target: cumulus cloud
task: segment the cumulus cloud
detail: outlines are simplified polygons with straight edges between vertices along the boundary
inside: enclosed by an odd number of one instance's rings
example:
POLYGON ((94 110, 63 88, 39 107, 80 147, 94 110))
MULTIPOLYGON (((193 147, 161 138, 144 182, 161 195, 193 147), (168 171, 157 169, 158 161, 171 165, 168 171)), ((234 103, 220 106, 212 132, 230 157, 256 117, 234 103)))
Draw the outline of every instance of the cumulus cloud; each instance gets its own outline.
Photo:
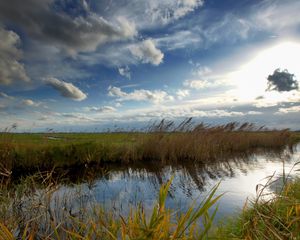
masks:
POLYGON ((183 84, 185 87, 197 90, 204 89, 212 88, 216 88, 229 85, 229 84, 224 75, 219 73, 213 72, 211 68, 202 65, 198 63, 194 63, 193 61, 189 61, 189 62, 193 67, 191 71, 192 78, 191 76, 191 78, 184 81, 183 84))
POLYGON ((133 92, 129 93, 123 92, 120 88, 111 86, 108 89, 108 95, 112 97, 117 97, 119 102, 120 101, 131 101, 129 100, 138 101, 150 101, 156 103, 160 103, 166 101, 170 101, 174 99, 172 96, 168 95, 168 93, 164 91, 160 90, 156 90, 152 91, 142 89, 138 90, 134 90, 133 92))
POLYGON ((131 78, 130 68, 127 66, 123 67, 118 68, 118 71, 120 75, 125 77, 129 79, 131 78))
POLYGON ((22 51, 18 48, 21 42, 19 36, 14 32, 3 29, 0 24, 0 40, 1 38, 0 45, 0 84, 8 85, 14 82, 21 81, 25 82, 29 82, 30 80, 26 73, 24 66, 20 61, 22 56, 22 51))
POLYGON ((295 78, 294 80, 295 75, 290 73, 286 70, 280 71, 280 69, 276 69, 273 74, 268 76, 267 81, 268 79, 268 86, 267 90, 270 91, 277 90, 275 91, 282 92, 287 91, 298 90, 298 83, 295 78))
POLYGON ((115 110, 117 109, 111 106, 103 106, 101 107, 90 107, 89 106, 88 111, 95 112, 104 113, 113 112, 117 111, 115 110))
POLYGON ((47 84, 56 90, 61 94, 61 96, 72 99, 77 101, 81 101, 87 98, 87 95, 78 88, 71 83, 65 82, 61 80, 56 79, 56 78, 51 77, 46 79, 45 80, 46 84, 47 84))
POLYGON ((41 103, 37 102, 32 101, 34 100, 28 99, 24 99, 23 101, 22 99, 22 103, 21 101, 22 105, 23 105, 31 107, 36 107, 40 106, 41 103))
POLYGON ((130 47, 129 49, 132 55, 140 61, 144 63, 150 63, 154 65, 158 65, 163 62, 164 54, 157 48, 156 47, 154 41, 150 39, 148 39, 141 42, 131 46, 130 47))
POLYGON ((64 50, 71 55, 75 55, 79 52, 90 52, 96 50, 97 47, 107 43, 131 38, 136 35, 136 30, 134 24, 130 22, 126 19, 121 17, 116 17, 115 20, 110 22, 97 14, 89 11, 86 4, 82 4, 84 9, 87 12, 83 15, 71 16, 61 11, 55 11, 52 5, 54 1, 50 0, 41 1, 39 0, 30 0, 26 1, 26 4, 21 3, 20 0, 12 0, 10 1, 0 1, 0 20, 17 24, 31 37, 40 41, 57 47, 64 50))
POLYGON ((300 111, 300 106, 291 106, 293 107, 283 108, 279 108, 277 112, 275 114, 279 115, 291 113, 299 113, 300 111))
POLYGON ((174 18, 176 19, 180 18, 184 16, 190 12, 194 11, 195 8, 203 5, 204 3, 204 1, 202 0, 180 0, 178 6, 179 6, 174 12, 174 18))

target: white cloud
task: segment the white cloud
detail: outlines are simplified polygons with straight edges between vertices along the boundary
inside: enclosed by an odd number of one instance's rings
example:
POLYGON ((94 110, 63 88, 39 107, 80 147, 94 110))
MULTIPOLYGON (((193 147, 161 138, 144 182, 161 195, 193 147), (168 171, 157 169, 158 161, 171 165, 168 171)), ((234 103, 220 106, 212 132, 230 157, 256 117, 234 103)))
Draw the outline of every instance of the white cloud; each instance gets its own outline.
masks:
POLYGON ((256 111, 248 111, 247 114, 250 115, 260 115, 264 113, 257 111, 256 111))
POLYGON ((247 39, 251 31, 252 30, 256 27, 252 22, 245 18, 229 13, 231 14, 227 14, 219 21, 211 23, 208 28, 201 30, 201 34, 203 35, 206 40, 206 44, 210 45, 210 44, 218 42, 223 41, 235 42, 240 39, 247 39))
POLYGON ((47 78, 45 81, 48 85, 52 87, 56 90, 60 92, 60 93, 63 97, 70 98, 77 101, 81 101, 87 98, 87 95, 78 88, 71 83, 68 83, 61 80, 55 79, 57 78, 49 77, 51 78, 47 78))
POLYGON ((123 67, 118 68, 118 71, 120 75, 125 77, 129 79, 131 78, 130 68, 127 66, 123 67))
POLYGON ((25 69, 23 64, 19 62, 22 56, 22 51, 18 47, 21 41, 18 35, 14 32, 3 29, 0 24, 0 40, 1 38, 0 45, 0 84, 8 85, 14 82, 22 81, 25 82, 29 82, 30 80, 26 73, 25 69))
POLYGON ((296 16, 300 10, 300 2, 292 0, 283 1, 281 0, 265 0, 267 1, 262 1, 249 7, 247 12, 243 13, 243 15, 235 14, 231 12, 225 15, 218 21, 213 22, 205 29, 200 23, 200 27, 196 26, 195 31, 199 31, 199 33, 205 40, 205 46, 209 46, 214 43, 218 43, 227 41, 228 42, 234 43, 240 40, 245 40, 252 36, 254 36, 258 33, 263 32, 275 36, 294 35, 298 30, 300 22, 299 18, 295 18, 290 16, 296 16))
POLYGON ((143 63, 150 63, 154 65, 158 65, 163 62, 164 54, 157 48, 156 47, 154 41, 150 39, 146 39, 148 40, 145 40, 140 43, 134 44, 136 45, 131 45, 129 48, 130 51, 133 56, 143 63))
POLYGON ((273 107, 278 105, 278 102, 273 100, 271 101, 259 101, 254 103, 253 105, 258 108, 264 108, 273 107))
POLYGON ((115 108, 116 106, 117 108, 122 106, 123 105, 119 102, 116 102, 115 104, 115 108))
POLYGON ((201 110, 197 108, 179 106, 181 107, 168 107, 164 106, 159 108, 145 110, 141 110, 129 112, 124 113, 119 119, 121 121, 123 119, 135 121, 146 121, 165 118, 170 119, 176 119, 185 117, 204 118, 218 118, 229 117, 227 118, 236 117, 241 117, 246 115, 247 113, 240 112, 236 111, 232 111, 220 109, 201 110))
POLYGON ((298 17, 291 17, 293 16, 297 16, 300 10, 300 1, 286 1, 275 0, 271 1, 263 1, 259 4, 257 8, 254 8, 252 14, 251 19, 257 28, 263 30, 269 30, 281 34, 284 32, 289 32, 295 30, 298 26, 299 28, 300 20, 298 17))
POLYGON ((108 7, 103 4, 103 1, 99 1, 96 3, 97 9, 100 13, 106 15, 107 17, 116 16, 124 16, 133 22, 135 22, 138 29, 144 29, 158 27, 168 24, 175 21, 180 18, 185 16, 200 7, 204 4, 203 0, 141 0, 124 0, 122 1, 115 1, 110 3, 108 7))
POLYGON ((108 89, 108 95, 112 97, 118 97, 117 101, 131 101, 129 100, 138 101, 150 101, 154 103, 159 103, 167 101, 170 101, 174 99, 172 96, 168 95, 168 93, 164 91, 160 90, 155 90, 153 91, 141 89, 139 90, 134 90, 133 92, 129 93, 123 92, 120 88, 111 86, 108 89))
POLYGON ((41 103, 39 102, 34 102, 33 100, 29 99, 25 99, 21 101, 22 105, 33 107, 37 107, 41 105, 41 103))
POLYGON ((168 51, 186 48, 187 46, 191 46, 196 45, 202 42, 202 38, 198 34, 188 30, 179 30, 181 31, 177 31, 174 33, 170 34, 160 37, 153 39, 155 42, 157 46, 162 47, 168 50, 168 51))
POLYGON ((209 67, 200 65, 198 64, 196 64, 194 69, 192 71, 192 75, 199 77, 206 77, 210 75, 211 73, 212 75, 212 71, 209 67))
POLYGON ((283 115, 281 114, 295 113, 299 113, 300 111, 300 106, 291 106, 293 107, 285 108, 279 108, 277 112, 274 114, 283 115))
POLYGON ((104 113, 115 112, 116 110, 117 109, 111 106, 103 106, 101 107, 90 107, 86 108, 89 110, 87 111, 95 112, 104 113))
POLYGON ((181 100, 186 97, 189 96, 190 93, 189 90, 185 89, 180 89, 176 91, 177 98, 180 100, 181 100))
POLYGON ((215 88, 221 87, 228 86, 230 81, 226 77, 226 73, 222 72, 218 73, 212 71, 212 69, 206 66, 201 65, 201 64, 190 61, 190 64, 194 67, 191 71, 191 79, 188 79, 183 82, 183 86, 193 89, 198 90, 202 89, 215 88))
POLYGON ((85 11, 90 11, 90 8, 87 2, 85 1, 87 0, 81 0, 82 7, 83 7, 85 11))
POLYGON ((188 88, 199 90, 199 89, 214 88, 222 86, 225 83, 221 81, 217 81, 199 80, 185 80, 183 84, 186 87, 190 87, 188 88))
POLYGON ((180 18, 193 11, 194 11, 195 8, 203 5, 204 3, 204 1, 202 0, 183 0, 179 1, 179 6, 174 12, 174 18, 176 19, 180 18))

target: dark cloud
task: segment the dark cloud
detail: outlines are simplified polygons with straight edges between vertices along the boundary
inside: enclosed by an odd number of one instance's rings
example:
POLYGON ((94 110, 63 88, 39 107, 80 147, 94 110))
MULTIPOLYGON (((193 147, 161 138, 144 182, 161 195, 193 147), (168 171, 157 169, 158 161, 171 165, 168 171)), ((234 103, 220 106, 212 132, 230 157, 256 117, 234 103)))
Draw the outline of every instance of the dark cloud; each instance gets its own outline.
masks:
POLYGON ((26 0, 26 4, 23 0, 11 0, 9 1, 0 1, 0 20, 6 23, 15 24, 23 29, 27 35, 42 42, 53 45, 68 52, 69 54, 74 55, 79 52, 86 52, 93 51, 99 46, 109 42, 127 39, 133 37, 136 33, 134 25, 123 18, 116 18, 114 22, 110 22, 98 15, 89 11, 83 4, 82 8, 87 13, 76 16, 69 15, 63 11, 58 11, 53 4, 53 0, 26 0))
POLYGON ((295 75, 288 72, 286 69, 282 71, 280 69, 276 69, 273 74, 268 76, 268 86, 267 91, 272 91, 274 90, 280 92, 287 91, 298 90, 298 83, 296 79, 295 80, 295 75))
POLYGON ((26 73, 24 66, 20 61, 22 57, 22 51, 18 48, 21 42, 19 36, 15 32, 6 30, 7 29, 2 28, 0 23, 0 84, 8 85, 16 81, 20 81, 29 82, 30 80, 26 73))
POLYGON ((264 98, 264 96, 258 96, 254 99, 257 100, 265 99, 264 98))

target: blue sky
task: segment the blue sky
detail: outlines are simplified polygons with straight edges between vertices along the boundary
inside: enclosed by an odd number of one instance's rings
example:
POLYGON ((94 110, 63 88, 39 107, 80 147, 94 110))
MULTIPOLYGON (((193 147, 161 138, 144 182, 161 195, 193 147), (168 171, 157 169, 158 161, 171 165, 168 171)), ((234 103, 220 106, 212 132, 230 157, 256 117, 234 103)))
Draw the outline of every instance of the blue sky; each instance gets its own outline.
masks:
POLYGON ((299 129, 300 94, 297 84, 300 74, 300 18, 295 17, 300 13, 300 2, 296 0, 242 0, 238 1, 230 0, 223 1, 211 0, 105 0, 101 1, 83 0, 41 0, 11 0, 0 2, 0 128, 2 129, 16 123, 19 131, 45 131, 48 127, 60 131, 89 131, 102 130, 116 126, 132 128, 144 126, 151 121, 159 120, 164 118, 179 121, 187 117, 193 117, 196 121, 214 124, 232 121, 248 121, 271 127, 299 129), (294 83, 277 78, 274 71, 279 68, 284 77, 292 76, 294 83), (274 88, 268 89, 270 82, 274 88))

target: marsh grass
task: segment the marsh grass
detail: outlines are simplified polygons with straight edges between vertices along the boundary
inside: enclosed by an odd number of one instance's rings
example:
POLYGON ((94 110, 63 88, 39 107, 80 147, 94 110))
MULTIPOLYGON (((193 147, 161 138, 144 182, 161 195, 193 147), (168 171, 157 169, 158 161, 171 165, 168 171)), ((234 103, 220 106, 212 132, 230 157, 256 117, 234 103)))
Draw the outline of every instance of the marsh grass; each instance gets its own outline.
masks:
POLYGON ((150 214, 146 213, 142 205, 132 208, 127 216, 118 215, 111 211, 105 210, 99 205, 95 205, 89 208, 84 204, 74 212, 74 210, 67 207, 59 208, 51 203, 52 196, 58 186, 51 178, 51 173, 43 174, 34 177, 37 178, 42 177, 43 190, 41 190, 33 177, 27 177, 22 184, 14 189, 2 189, 1 199, 0 204, 1 208, 0 217, 0 239, 6 240, 15 239, 127 239, 206 239, 212 224, 218 208, 215 206, 222 195, 215 196, 219 184, 212 188, 208 195, 198 206, 193 205, 184 213, 169 209, 165 205, 172 179, 162 185, 159 191, 156 204, 154 205, 150 214), (212 207, 214 211, 209 211, 212 207))
POLYGON ((49 171, 55 168, 64 171, 69 168, 79 168, 110 163, 121 163, 154 162, 162 164, 169 163, 179 163, 190 161, 205 163, 231 157, 252 153, 259 149, 269 149, 282 150, 288 145, 292 145, 295 139, 288 129, 280 130, 271 130, 248 123, 241 124, 234 122, 223 125, 215 126, 206 125, 202 123, 196 124, 189 118, 177 125, 171 121, 163 120, 150 126, 145 132, 105 133, 60 133, 16 134, 6 131, 0 134, 0 170, 3 175, 12 174, 15 178, 25 173, 34 173, 40 171, 49 171))

